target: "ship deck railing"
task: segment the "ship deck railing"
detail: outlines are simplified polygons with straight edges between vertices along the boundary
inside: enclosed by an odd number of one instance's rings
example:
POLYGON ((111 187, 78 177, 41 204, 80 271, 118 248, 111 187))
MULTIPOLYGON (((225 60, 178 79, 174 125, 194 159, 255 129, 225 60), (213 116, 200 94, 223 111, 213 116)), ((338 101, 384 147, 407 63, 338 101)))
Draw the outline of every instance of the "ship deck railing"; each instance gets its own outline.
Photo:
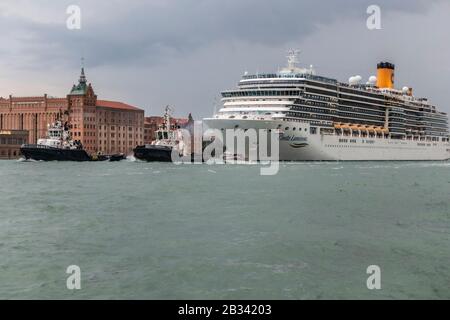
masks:
MULTIPOLYGON (((20 147, 24 148, 28 147, 32 148, 45 149, 51 149, 60 148, 55 146, 55 147, 43 145, 35 144, 24 144, 20 147)), ((76 150, 78 149, 62 148, 60 149, 65 149, 76 150)))
POLYGON ((55 147, 45 146, 47 145, 31 144, 24 144, 20 147, 30 147, 44 149, 50 149, 55 147))

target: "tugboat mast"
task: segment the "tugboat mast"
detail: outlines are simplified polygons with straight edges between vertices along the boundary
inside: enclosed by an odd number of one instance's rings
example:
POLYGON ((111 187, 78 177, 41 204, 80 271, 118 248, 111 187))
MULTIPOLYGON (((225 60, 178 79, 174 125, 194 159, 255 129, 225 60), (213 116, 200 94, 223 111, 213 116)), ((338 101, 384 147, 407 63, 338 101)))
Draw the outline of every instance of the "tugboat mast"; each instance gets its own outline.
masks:
POLYGON ((170 122, 170 112, 172 112, 173 111, 171 107, 168 104, 165 109, 164 119, 165 123, 166 130, 170 130, 171 129, 170 122))

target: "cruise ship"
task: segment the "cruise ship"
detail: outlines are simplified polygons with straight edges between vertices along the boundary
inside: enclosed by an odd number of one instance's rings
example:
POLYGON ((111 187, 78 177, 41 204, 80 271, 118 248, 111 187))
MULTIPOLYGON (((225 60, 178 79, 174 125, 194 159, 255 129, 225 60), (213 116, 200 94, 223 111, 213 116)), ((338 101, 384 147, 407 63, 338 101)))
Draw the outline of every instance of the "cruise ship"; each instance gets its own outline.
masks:
MULTIPOLYGON (((369 78, 367 82, 362 82, 362 76, 352 76, 348 82, 340 82, 333 78, 317 75, 313 67, 303 68, 298 66, 298 50, 291 50, 288 55, 288 66, 275 73, 244 74, 237 89, 222 92, 223 107, 211 118, 204 119, 205 128, 221 130, 223 132, 228 129, 249 131, 248 129, 262 130, 275 133, 279 142, 279 161, 312 161, 407 160, 450 160, 450 149, 448 119, 447 114, 440 111, 425 98, 414 96, 412 88, 406 87, 399 90, 394 87, 395 65, 389 62, 382 62, 377 65, 377 75, 369 78)), ((222 139, 226 149, 227 143, 224 133, 222 139)))

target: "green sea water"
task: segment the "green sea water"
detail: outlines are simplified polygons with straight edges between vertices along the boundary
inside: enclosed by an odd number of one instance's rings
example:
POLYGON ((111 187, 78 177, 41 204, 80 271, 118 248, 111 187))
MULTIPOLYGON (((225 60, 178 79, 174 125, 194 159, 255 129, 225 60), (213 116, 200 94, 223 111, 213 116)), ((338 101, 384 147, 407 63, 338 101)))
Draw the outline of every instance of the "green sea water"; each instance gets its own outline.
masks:
POLYGON ((176 165, 126 161, 118 163, 60 163, 0 161, 0 299, 429 299, 450 299, 450 162, 392 162, 292 163, 282 164, 276 176, 261 176, 259 165, 176 165), (68 290, 66 285, 68 265, 78 265, 81 270, 81 290, 68 290), (365 282, 369 276, 366 271, 371 264, 381 267, 381 290, 369 290, 365 282))

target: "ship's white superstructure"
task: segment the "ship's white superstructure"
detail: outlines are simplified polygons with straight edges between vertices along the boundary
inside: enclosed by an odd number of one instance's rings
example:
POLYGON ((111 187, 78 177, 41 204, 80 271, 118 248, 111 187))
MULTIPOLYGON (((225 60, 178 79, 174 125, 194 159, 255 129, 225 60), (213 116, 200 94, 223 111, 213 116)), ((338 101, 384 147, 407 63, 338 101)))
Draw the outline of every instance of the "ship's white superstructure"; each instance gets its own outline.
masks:
POLYGON ((401 90, 394 89, 394 65, 387 62, 378 63, 378 75, 370 77, 367 83, 361 84, 362 76, 352 76, 346 84, 333 79, 317 75, 313 67, 307 68, 297 68, 298 59, 296 51, 291 51, 288 57, 288 66, 277 73, 270 74, 244 75, 237 89, 222 92, 223 107, 211 118, 204 119, 205 127, 224 131, 228 129, 252 129, 276 132, 279 137, 279 159, 289 161, 308 160, 450 160, 450 146, 447 114, 441 112, 424 98, 418 98, 413 95, 411 88, 406 87, 401 90))
POLYGON ((69 127, 67 123, 63 124, 62 120, 57 120, 56 122, 48 125, 48 133, 47 137, 42 139, 38 139, 37 146, 57 148, 64 149, 69 149, 73 150, 78 149, 82 149, 81 143, 72 140, 70 130, 69 132, 69 127))

